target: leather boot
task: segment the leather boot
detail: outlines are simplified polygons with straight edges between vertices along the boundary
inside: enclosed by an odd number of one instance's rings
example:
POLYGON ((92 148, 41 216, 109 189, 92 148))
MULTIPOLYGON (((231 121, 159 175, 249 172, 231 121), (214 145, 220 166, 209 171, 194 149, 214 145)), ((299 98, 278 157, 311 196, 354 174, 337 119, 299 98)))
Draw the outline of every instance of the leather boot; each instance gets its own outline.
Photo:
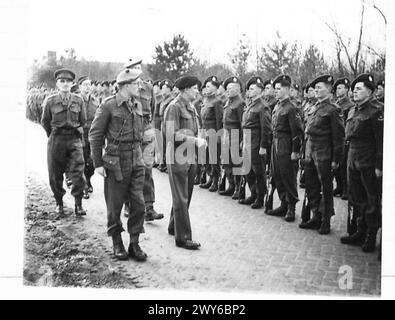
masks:
POLYGON ((287 202, 283 201, 282 201, 279 207, 273 210, 269 210, 265 213, 268 215, 273 216, 285 216, 287 212, 287 202))
POLYGON ((235 186, 234 184, 230 184, 226 190, 222 191, 219 192, 220 195, 228 196, 232 196, 235 190, 235 186))
POLYGON ((321 224, 320 228, 318 229, 318 233, 322 235, 325 235, 330 233, 330 218, 323 218, 321 224))
POLYGON ((240 183, 238 183, 235 185, 235 189, 233 194, 232 197, 233 200, 238 200, 240 195, 240 183))
POLYGON ((147 254, 140 248, 139 243, 131 243, 129 244, 128 253, 129 257, 130 257, 139 262, 146 261, 147 257, 147 254))
POLYGON ((374 252, 376 245, 376 239, 378 228, 368 228, 365 241, 364 242, 362 246, 362 251, 365 252, 374 252))
POLYGON ((162 219, 164 216, 165 215, 161 213, 157 213, 152 206, 148 206, 150 207, 147 207, 145 215, 145 221, 149 221, 158 220, 162 219))
POLYGON ((226 181, 226 177, 227 176, 223 175, 218 185, 218 192, 220 193, 221 191, 225 191, 226 181))
POLYGON ((359 246, 363 244, 365 239, 366 239, 366 229, 365 225, 361 222, 359 222, 357 226, 357 231, 354 233, 350 235, 341 237, 340 241, 341 241, 342 244, 357 245, 359 246))
POLYGON ((263 196, 258 196, 254 202, 254 203, 251 204, 251 208, 253 209, 257 209, 262 208, 264 203, 264 199, 263 196))
POLYGON ((316 230, 320 228, 321 224, 321 213, 317 211, 316 211, 314 212, 313 213, 313 217, 309 220, 307 222, 303 222, 299 224, 299 228, 306 229, 314 229, 316 230))
POLYGON ((257 195, 255 194, 250 194, 252 195, 245 199, 240 199, 239 202, 241 204, 251 205, 256 201, 257 197, 257 195))
POLYGON ((128 259, 128 255, 124 247, 122 240, 121 234, 117 234, 112 236, 113 246, 113 253, 115 258, 119 260, 126 260, 128 259))
POLYGON ((210 176, 208 181, 206 183, 202 183, 200 184, 200 188, 206 189, 210 188, 211 184, 212 186, 213 180, 212 176, 210 176))
POLYGON ((214 177, 213 180, 213 181, 209 189, 210 192, 216 192, 218 189, 218 177, 214 177))
POLYGON ((199 179, 200 179, 199 182, 201 184, 206 184, 207 182, 207 176, 205 171, 201 172, 199 179))
POLYGON ((75 201, 75 215, 78 216, 84 216, 86 215, 86 211, 82 208, 82 199, 78 198, 76 198, 75 201))
POLYGON ((295 221, 295 204, 293 204, 289 203, 288 205, 288 209, 284 219, 287 222, 291 222, 295 221))

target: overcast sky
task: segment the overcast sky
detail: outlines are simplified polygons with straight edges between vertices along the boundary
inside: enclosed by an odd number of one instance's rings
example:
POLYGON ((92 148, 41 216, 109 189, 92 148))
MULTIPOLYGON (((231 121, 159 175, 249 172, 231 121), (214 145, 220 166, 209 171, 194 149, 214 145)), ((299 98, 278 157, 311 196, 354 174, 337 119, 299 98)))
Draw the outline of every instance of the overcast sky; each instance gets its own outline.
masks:
MULTIPOLYGON (((293 1, 289 0, 275 1, 260 0, 226 1, 202 0, 198 1, 172 0, 163 1, 151 0, 137 1, 117 0, 105 1, 69 0, 65 1, 43 0, 29 1, 27 26, 28 30, 28 61, 44 56, 49 49, 62 54, 66 48, 75 48, 78 57, 103 61, 123 62, 131 56, 140 56, 147 62, 152 61, 155 45, 171 39, 174 34, 182 33, 190 43, 195 55, 210 62, 229 62, 227 53, 231 51, 244 32, 250 40, 253 50, 275 40, 277 30, 285 40, 293 41, 297 40, 305 46, 313 42, 329 57, 333 52, 333 35, 323 22, 334 23, 342 33, 357 40, 361 7, 360 0, 305 0, 293 1)), ((373 0, 366 1, 364 42, 380 49, 384 48, 384 20, 372 6, 373 0)), ((386 13, 391 1, 383 0, 374 0, 377 6, 386 13)))

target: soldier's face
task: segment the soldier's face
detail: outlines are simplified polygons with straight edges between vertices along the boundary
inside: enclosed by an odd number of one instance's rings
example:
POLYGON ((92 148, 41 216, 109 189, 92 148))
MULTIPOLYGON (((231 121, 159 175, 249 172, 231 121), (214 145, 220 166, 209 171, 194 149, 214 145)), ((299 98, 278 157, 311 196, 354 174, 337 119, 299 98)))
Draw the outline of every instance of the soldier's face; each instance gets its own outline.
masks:
POLYGON ((321 100, 329 96, 330 92, 330 90, 328 86, 324 83, 322 82, 320 82, 315 85, 315 96, 319 99, 321 100))
POLYGON ((271 96, 272 94, 273 96, 274 90, 271 84, 267 84, 265 87, 264 91, 264 95, 267 96, 271 96))
POLYGON ((227 92, 229 97, 234 97, 240 94, 241 90, 240 89, 240 85, 237 83, 229 83, 227 87, 227 92))
POLYGON ((189 99, 189 101, 193 101, 197 99, 199 95, 199 91, 198 86, 197 84, 189 88, 185 89, 185 92, 187 96, 189 99))
POLYGON ((310 98, 310 99, 315 97, 315 90, 311 87, 310 86, 307 93, 307 97, 310 98))
POLYGON ((380 97, 384 96, 384 87, 380 85, 377 87, 376 94, 376 96, 380 97))
POLYGON ((293 88, 291 88, 290 91, 290 96, 292 97, 296 97, 297 95, 297 91, 293 88))
POLYGON ((70 92, 72 84, 72 81, 68 79, 59 79, 56 81, 56 85, 59 90, 59 91, 64 92, 70 92))
POLYGON ((140 81, 135 81, 127 85, 128 89, 128 92, 130 96, 138 97, 140 90, 140 81))
POLYGON ((348 88, 343 84, 339 84, 336 89, 336 96, 338 97, 342 97, 346 96, 348 92, 348 88))
POLYGON ((86 95, 90 93, 91 91, 91 81, 89 80, 84 80, 80 85, 80 90, 82 94, 86 95))
POLYGON ((280 83, 276 83, 275 87, 274 92, 276 99, 281 100, 289 96, 289 91, 291 90, 287 87, 283 87, 280 83))
POLYGON ((367 99, 371 94, 371 90, 365 86, 363 82, 360 82, 356 84, 353 91, 353 98, 355 102, 361 102, 367 99))
POLYGON ((153 86, 153 91, 154 95, 155 95, 159 94, 160 90, 160 87, 158 85, 154 85, 156 86, 153 86))
POLYGON ((261 88, 254 84, 250 85, 250 86, 248 90, 248 95, 250 98, 254 98, 257 97, 262 94, 262 92, 261 88))
POLYGON ((216 92, 217 91, 217 87, 212 84, 211 82, 207 82, 205 87, 204 89, 206 94, 210 95, 216 92))
POLYGON ((171 89, 166 85, 163 85, 161 91, 162 95, 169 95, 171 93, 171 89))

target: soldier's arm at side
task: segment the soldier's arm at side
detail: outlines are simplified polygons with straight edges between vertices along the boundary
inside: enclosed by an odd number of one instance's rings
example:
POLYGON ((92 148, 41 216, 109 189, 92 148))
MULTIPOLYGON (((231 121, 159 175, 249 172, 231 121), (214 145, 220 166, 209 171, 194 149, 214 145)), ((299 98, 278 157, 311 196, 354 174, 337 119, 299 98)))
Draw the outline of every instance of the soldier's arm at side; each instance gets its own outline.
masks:
POLYGON ((111 116, 110 110, 106 106, 105 104, 101 104, 96 111, 89 133, 88 138, 90 143, 91 149, 91 156, 94 163, 94 168, 103 167, 102 153, 102 149, 105 141, 105 136, 107 129, 111 116))
POLYGON ((264 148, 266 149, 270 147, 271 126, 271 122, 270 113, 264 108, 262 108, 259 114, 260 118, 261 134, 260 144, 260 148, 264 148))
POLYGON ((333 154, 332 162, 336 164, 338 164, 340 161, 342 157, 344 150, 344 139, 345 133, 343 121, 341 116, 340 113, 339 109, 334 109, 331 113, 330 115, 331 127, 333 154))
POLYGON ((49 137, 51 133, 51 126, 50 124, 52 119, 50 110, 50 106, 48 102, 49 100, 47 97, 43 102, 43 112, 42 114, 41 123, 43 127, 46 132, 47 136, 49 137))
POLYGON ((221 101, 217 101, 216 106, 215 104, 216 122, 216 127, 217 131, 223 128, 223 104, 221 101))
POLYGON ((301 119, 295 107, 289 109, 288 117, 289 125, 291 130, 292 146, 292 153, 297 154, 299 155, 302 142, 303 130, 302 126, 301 119))
POLYGON ((383 116, 382 111, 379 110, 372 119, 372 123, 373 129, 375 135, 376 147, 376 160, 375 165, 376 171, 378 170, 381 174, 382 169, 383 155, 383 128, 384 120, 383 116))

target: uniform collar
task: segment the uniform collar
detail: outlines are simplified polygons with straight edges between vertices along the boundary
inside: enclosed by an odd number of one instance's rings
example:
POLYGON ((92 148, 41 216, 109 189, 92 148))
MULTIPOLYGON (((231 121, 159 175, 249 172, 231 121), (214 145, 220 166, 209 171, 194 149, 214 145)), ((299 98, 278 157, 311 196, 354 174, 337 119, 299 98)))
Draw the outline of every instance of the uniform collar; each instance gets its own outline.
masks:
POLYGON ((329 96, 324 99, 320 101, 317 99, 318 105, 322 105, 325 104, 330 103, 330 98, 329 96))
POLYGON ((364 101, 361 103, 356 103, 356 106, 358 110, 360 110, 364 109, 367 105, 372 99, 372 97, 370 97, 368 98, 364 101))
POLYGON ((125 97, 124 97, 119 93, 121 92, 117 92, 115 96, 118 108, 119 107, 123 104, 123 103, 128 101, 129 99, 125 97))
POLYGON ((279 104, 282 105, 283 105, 290 101, 290 97, 288 97, 282 100, 279 100, 279 104))
POLYGON ((338 99, 337 102, 339 104, 346 102, 350 101, 349 100, 348 96, 346 95, 344 96, 343 97, 338 99))

